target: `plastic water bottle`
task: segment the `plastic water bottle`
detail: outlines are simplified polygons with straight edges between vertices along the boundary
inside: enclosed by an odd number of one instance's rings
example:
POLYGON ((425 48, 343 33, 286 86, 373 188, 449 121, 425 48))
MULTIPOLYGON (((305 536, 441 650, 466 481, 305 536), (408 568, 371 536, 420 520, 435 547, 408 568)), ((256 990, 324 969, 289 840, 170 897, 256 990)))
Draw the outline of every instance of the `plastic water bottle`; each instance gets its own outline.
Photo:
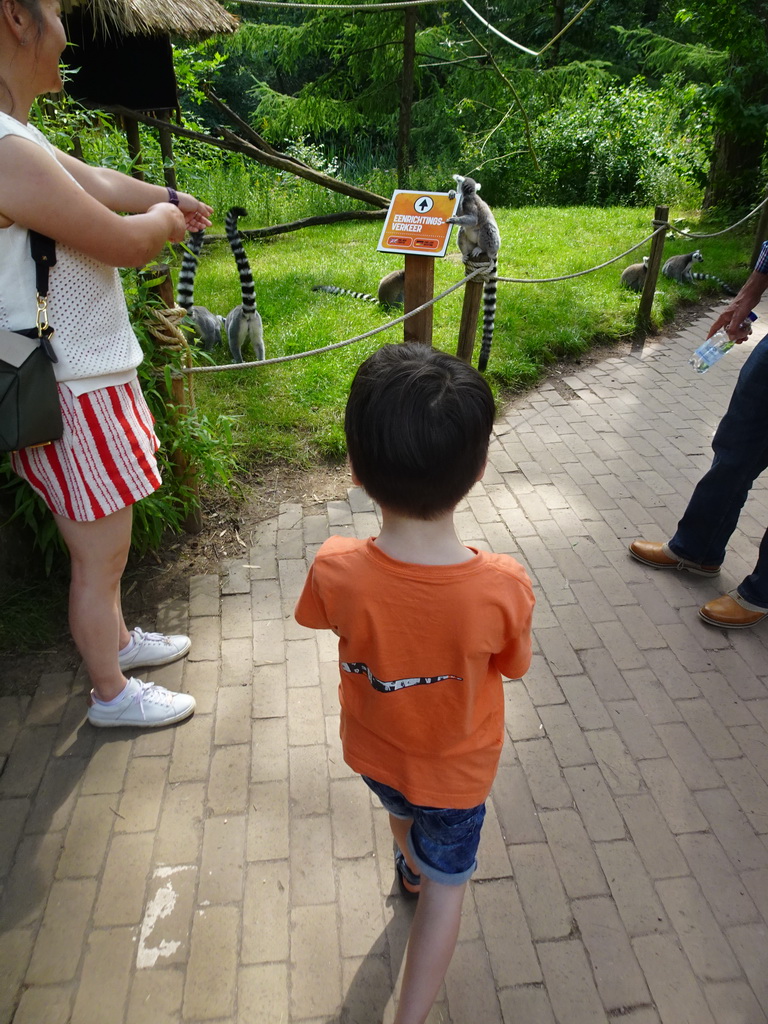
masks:
MULTIPOLYGON (((725 328, 721 328, 711 337, 703 342, 694 352, 689 360, 689 364, 694 367, 697 373, 705 373, 717 362, 725 356, 735 343, 728 335, 725 328)), ((751 327, 751 323, 756 320, 757 316, 754 312, 750 312, 747 318, 742 323, 742 327, 751 327)))

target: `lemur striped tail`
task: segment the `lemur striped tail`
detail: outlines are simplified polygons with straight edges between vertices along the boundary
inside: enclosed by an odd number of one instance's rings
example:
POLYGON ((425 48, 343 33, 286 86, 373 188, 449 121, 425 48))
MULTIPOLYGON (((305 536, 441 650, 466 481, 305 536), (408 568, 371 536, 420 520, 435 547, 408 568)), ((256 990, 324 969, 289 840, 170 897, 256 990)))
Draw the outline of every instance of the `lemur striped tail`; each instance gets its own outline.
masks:
POLYGON ((177 304, 187 310, 191 309, 193 304, 194 284, 198 262, 198 258, 203 242, 204 231, 202 230, 190 234, 186 247, 191 251, 184 250, 178 279, 176 300, 177 304))
POLYGON ((247 210, 241 207, 233 207, 227 212, 225 223, 226 234, 235 259, 239 274, 241 287, 243 314, 247 317, 253 315, 256 311, 255 288, 254 281, 249 262, 245 252, 237 225, 238 219, 242 216, 247 216, 247 210))
POLYGON ((493 338, 497 296, 497 260, 494 259, 492 268, 484 285, 483 297, 484 301, 483 322, 483 330, 480 351, 478 361, 478 368, 479 372, 485 372, 490 354, 493 338))
POLYGON ((715 281, 722 289, 726 295, 734 296, 738 293, 733 288, 721 279, 712 274, 696 272, 692 271, 690 275, 692 279, 701 280, 708 280, 715 281))
POLYGON ((250 342, 257 360, 263 360, 265 356, 261 318, 256 308, 254 281, 249 262, 245 253, 237 226, 238 217, 247 215, 247 211, 241 207, 232 207, 226 215, 225 228, 228 240, 236 261, 240 279, 242 302, 227 315, 225 322, 225 329, 229 347, 233 362, 243 362, 242 350, 244 345, 250 342))
POLYGON ((312 291, 323 291, 335 295, 346 295, 358 299, 376 303, 379 301, 377 297, 367 293, 362 293, 339 287, 330 285, 314 285, 312 291))

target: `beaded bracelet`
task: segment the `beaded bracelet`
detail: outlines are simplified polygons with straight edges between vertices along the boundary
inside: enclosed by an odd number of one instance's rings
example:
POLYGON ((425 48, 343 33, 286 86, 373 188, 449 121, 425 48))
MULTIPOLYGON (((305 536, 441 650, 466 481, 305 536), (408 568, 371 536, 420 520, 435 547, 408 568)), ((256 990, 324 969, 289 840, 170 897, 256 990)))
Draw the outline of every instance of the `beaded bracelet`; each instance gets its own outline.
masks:
POLYGON ((174 205, 178 207, 179 205, 179 200, 178 196, 177 191, 169 186, 166 186, 168 195, 168 201, 174 205))

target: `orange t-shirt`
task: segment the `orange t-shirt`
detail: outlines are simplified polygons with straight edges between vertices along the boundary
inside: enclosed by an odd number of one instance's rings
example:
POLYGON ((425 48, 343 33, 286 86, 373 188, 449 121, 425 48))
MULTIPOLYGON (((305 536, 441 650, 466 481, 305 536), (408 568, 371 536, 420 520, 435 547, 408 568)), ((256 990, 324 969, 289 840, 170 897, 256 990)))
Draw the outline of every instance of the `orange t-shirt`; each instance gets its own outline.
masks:
POLYGON ((491 789, 503 743, 504 713, 502 675, 519 679, 528 669, 531 658, 531 620, 534 601, 530 580, 521 566, 509 556, 477 550, 473 559, 454 565, 422 565, 396 561, 368 541, 333 536, 319 549, 294 612, 299 623, 310 628, 330 628, 339 636, 341 736, 345 760, 352 769, 398 790, 414 805, 460 809, 482 804, 491 789))

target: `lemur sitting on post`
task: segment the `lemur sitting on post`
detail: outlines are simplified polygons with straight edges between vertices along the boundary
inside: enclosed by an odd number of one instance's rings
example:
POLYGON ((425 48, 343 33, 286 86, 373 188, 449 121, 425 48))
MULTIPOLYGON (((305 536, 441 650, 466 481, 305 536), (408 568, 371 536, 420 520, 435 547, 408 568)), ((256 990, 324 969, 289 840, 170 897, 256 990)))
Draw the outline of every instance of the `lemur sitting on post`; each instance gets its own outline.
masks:
POLYGON ((227 213, 225 223, 226 234, 237 264, 241 287, 242 303, 229 312, 225 320, 225 328, 229 347, 233 362, 243 362, 242 348, 249 340, 252 345, 256 360, 263 360, 265 356, 261 318, 256 308, 255 287, 252 272, 240 236, 237 225, 239 217, 248 215, 243 207, 233 207, 227 213))
POLYGON ((225 322, 223 317, 213 313, 203 306, 193 304, 194 283, 205 232, 201 230, 190 234, 182 259, 182 263, 178 279, 176 300, 177 304, 185 309, 188 317, 194 325, 194 332, 198 336, 205 351, 211 351, 221 339, 221 328, 225 322))
POLYGON ((692 271, 693 263, 703 261, 704 257, 699 249, 692 253, 673 256, 666 261, 661 269, 663 275, 679 283, 692 284, 694 280, 712 280, 719 284, 727 295, 733 296, 737 293, 726 283, 714 275, 692 271))
POLYGON ((477 194, 481 186, 474 179, 454 174, 459 200, 455 214, 447 219, 446 223, 459 225, 457 241, 464 263, 489 261, 491 265, 484 282, 484 307, 482 340, 478 362, 478 370, 485 372, 492 343, 495 318, 497 283, 497 257, 501 241, 498 227, 490 207, 477 194))
POLYGON ((405 271, 401 268, 386 275, 379 282, 377 297, 367 293, 362 293, 331 285, 316 285, 312 287, 312 291, 323 291, 335 295, 346 295, 362 300, 387 306, 402 305, 404 301, 404 287, 405 271))

